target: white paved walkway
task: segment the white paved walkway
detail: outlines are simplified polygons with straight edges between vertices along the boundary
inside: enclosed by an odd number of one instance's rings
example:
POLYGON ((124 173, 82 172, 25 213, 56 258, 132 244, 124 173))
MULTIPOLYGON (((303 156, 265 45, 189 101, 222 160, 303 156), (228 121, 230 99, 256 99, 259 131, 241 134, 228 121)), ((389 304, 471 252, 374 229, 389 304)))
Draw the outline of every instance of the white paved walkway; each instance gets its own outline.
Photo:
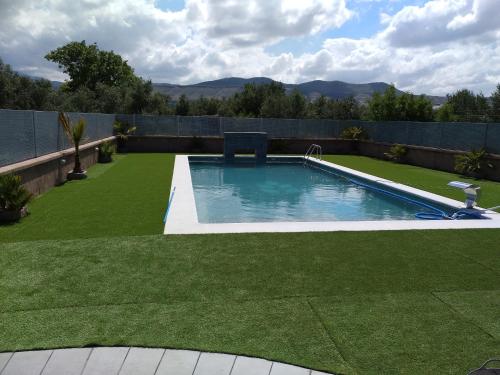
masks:
POLYGON ((83 348, 31 351, 8 353, 0 353, 0 375, 136 375, 327 375, 325 373, 262 359, 241 356, 193 351, 129 347, 97 347, 95 348, 83 348))

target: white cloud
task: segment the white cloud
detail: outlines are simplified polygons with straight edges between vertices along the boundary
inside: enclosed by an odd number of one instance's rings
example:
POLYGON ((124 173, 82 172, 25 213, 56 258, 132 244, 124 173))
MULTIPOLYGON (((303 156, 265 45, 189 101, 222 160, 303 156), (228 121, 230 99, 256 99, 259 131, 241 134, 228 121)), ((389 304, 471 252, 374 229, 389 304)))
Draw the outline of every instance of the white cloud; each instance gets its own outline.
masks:
POLYGON ((140 75, 158 82, 188 83, 230 76, 267 76, 287 82, 298 82, 315 79, 342 80, 353 82, 383 81, 393 82, 402 89, 436 94, 443 94, 465 86, 488 93, 493 90, 500 76, 500 0, 432 0, 421 6, 406 6, 396 13, 379 15, 384 29, 373 37, 363 39, 341 38, 326 39, 317 51, 296 56, 290 52, 274 55, 266 52, 266 47, 288 38, 303 40, 342 25, 356 15, 344 0, 251 0, 244 2, 233 0, 187 0, 184 9, 177 11, 165 11, 155 8, 155 0, 97 0, 63 1, 59 0, 19 1, 0 0, 0 56, 17 70, 54 79, 61 79, 62 75, 54 64, 45 61, 43 57, 47 52, 72 40, 95 42, 103 49, 116 51, 125 57, 140 75))

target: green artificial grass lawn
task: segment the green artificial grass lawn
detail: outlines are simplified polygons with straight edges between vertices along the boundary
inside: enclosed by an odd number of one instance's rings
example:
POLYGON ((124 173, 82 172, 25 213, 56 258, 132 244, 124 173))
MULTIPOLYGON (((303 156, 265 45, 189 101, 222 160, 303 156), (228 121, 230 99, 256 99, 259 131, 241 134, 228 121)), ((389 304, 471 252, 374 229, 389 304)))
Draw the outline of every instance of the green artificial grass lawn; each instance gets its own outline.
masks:
MULTIPOLYGON (((131 154, 119 158, 115 164, 92 167, 89 180, 70 183, 46 193, 33 203, 31 216, 19 224, 0 228, 0 351, 94 345, 129 345, 186 348, 258 356, 328 371, 354 374, 409 373, 465 373, 488 358, 500 355, 500 258, 499 254, 500 230, 456 230, 167 236, 161 236, 163 215, 170 185, 173 155, 157 154, 131 154)), ((439 190, 453 175, 357 157, 330 156, 331 161, 453 197, 453 191, 439 190)), ((486 183, 487 189, 500 196, 500 184, 486 183)))
POLYGON ((394 181, 461 201, 465 200, 463 192, 458 189, 446 186, 448 182, 456 180, 477 184, 481 187, 481 198, 479 202, 481 207, 486 208, 500 205, 500 183, 486 180, 476 180, 455 174, 404 164, 399 164, 361 156, 343 155, 327 155, 324 159, 328 161, 367 173, 394 181))
POLYGON ((31 214, 19 223, 9 226, 0 226, 0 242, 11 241, 23 241, 37 239, 64 239, 163 233, 163 217, 169 196, 174 157, 172 154, 134 154, 132 155, 114 155, 115 161, 109 164, 98 164, 90 168, 87 179, 80 181, 72 181, 51 190, 34 200, 29 206, 31 214))

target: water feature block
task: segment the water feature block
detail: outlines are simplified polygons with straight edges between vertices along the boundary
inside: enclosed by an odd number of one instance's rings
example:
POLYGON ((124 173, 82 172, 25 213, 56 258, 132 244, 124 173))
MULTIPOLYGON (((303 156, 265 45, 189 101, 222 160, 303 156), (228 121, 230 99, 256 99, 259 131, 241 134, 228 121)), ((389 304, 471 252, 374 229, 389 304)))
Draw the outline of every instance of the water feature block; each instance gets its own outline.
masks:
POLYGON ((267 155, 267 133, 263 132, 224 132, 224 158, 226 162, 233 162, 237 152, 250 151, 254 151, 256 160, 259 163, 265 163, 267 155))

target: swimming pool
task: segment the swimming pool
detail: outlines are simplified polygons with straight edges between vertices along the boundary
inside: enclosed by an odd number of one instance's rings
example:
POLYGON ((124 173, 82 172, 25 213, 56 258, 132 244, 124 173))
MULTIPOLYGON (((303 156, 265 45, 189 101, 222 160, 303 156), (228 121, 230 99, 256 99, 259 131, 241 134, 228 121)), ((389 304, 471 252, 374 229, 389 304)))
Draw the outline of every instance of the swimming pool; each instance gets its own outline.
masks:
MULTIPOLYGON (((432 203, 423 201, 421 205, 418 200, 407 200, 363 186, 346 176, 317 168, 312 163, 288 162, 270 162, 260 165, 245 163, 226 164, 219 162, 204 162, 190 161, 190 169, 198 219, 200 223, 264 222, 277 221, 329 221, 352 220, 418 220, 415 216, 418 212, 435 212, 428 207, 432 203)), ((452 215, 450 207, 440 207, 452 215)))
POLYGON ((463 203, 369 175, 330 163, 313 159, 305 164, 303 157, 268 157, 267 162, 261 165, 245 160, 227 165, 220 157, 194 156, 176 156, 169 208, 166 218, 165 233, 206 233, 295 231, 421 229, 480 227, 500 227, 499 215, 492 212, 483 215, 486 220, 441 220, 437 221, 421 220, 415 216, 419 213, 431 213, 449 216, 463 207, 463 203))

